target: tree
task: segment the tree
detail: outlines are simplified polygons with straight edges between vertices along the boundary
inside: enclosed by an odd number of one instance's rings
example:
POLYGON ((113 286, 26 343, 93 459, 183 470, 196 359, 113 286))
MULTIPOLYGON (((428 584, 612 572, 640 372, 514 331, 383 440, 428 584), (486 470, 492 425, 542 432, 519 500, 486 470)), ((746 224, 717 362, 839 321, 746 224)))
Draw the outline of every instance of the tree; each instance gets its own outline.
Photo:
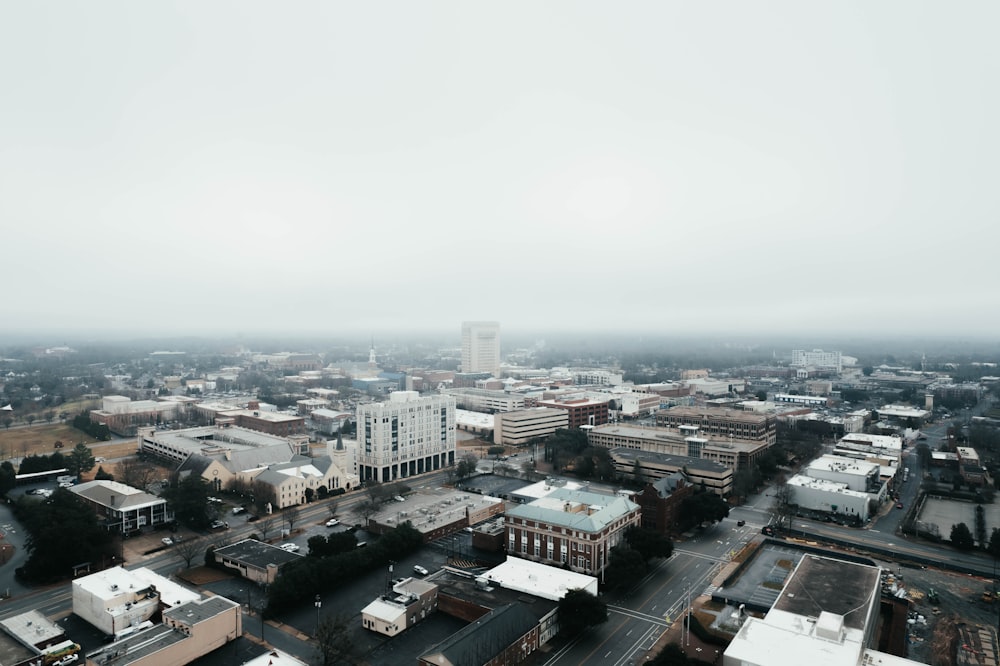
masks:
POLYGON ((210 485, 200 477, 194 474, 190 474, 179 481, 175 480, 162 493, 177 520, 194 529, 205 529, 211 524, 211 517, 209 513, 209 503, 210 485))
POLYGON ((974 541, 972 533, 967 525, 963 523, 954 524, 951 529, 950 538, 952 545, 961 550, 971 550, 974 546, 974 541))
POLYGON ((636 485, 641 488, 641 487, 645 486, 646 482, 645 476, 641 462, 638 458, 636 458, 633 465, 632 474, 633 480, 636 485))
POLYGON ((307 503, 311 503, 316 495, 316 491, 311 487, 307 487, 304 492, 304 496, 307 503))
POLYGON ((37 417, 33 414, 28 414, 25 418, 25 419, 31 426, 37 417))
POLYGON ((137 489, 144 490, 151 484, 155 477, 156 469, 146 461, 136 457, 128 457, 121 461, 117 467, 117 476, 120 482, 137 489))
POLYGON ((176 541, 172 550, 183 559, 187 568, 191 568, 193 560, 203 553, 206 545, 206 540, 201 538, 192 538, 176 541))
POLYGON ((335 500, 330 500, 326 506, 328 511, 331 517, 336 517, 338 510, 338 502, 335 500))
POLYGON ((289 534, 293 531, 295 523, 299 522, 300 516, 300 509, 296 506, 290 506, 283 510, 283 520, 288 526, 288 530, 289 534))
POLYGON ((639 552, 647 562, 656 558, 669 558, 673 551, 673 543, 664 535, 654 530, 638 527, 631 527, 624 535, 626 543, 633 549, 639 552))
POLYGON ((559 600, 558 611, 558 616, 560 632, 570 636, 578 635, 586 629, 606 622, 608 618, 607 605, 597 597, 581 589, 571 589, 559 600))
POLYGON ((794 503, 794 491, 783 481, 776 486, 772 507, 772 511, 777 523, 786 529, 790 530, 796 511, 794 503))
POLYGON ((324 616, 320 621, 316 631, 318 655, 320 663, 324 666, 334 666, 348 662, 353 649, 353 645, 350 621, 346 615, 339 613, 334 616, 324 616))
POLYGON ((67 490, 60 488, 46 502, 38 502, 23 496, 16 506, 15 511, 30 534, 26 542, 28 557, 22 571, 26 579, 37 582, 47 582, 72 575, 72 566, 84 561, 100 562, 103 558, 114 554, 114 549, 109 532, 99 524, 96 514, 67 490))
POLYGON ((728 516, 729 508, 726 502, 713 492, 703 491, 684 498, 681 502, 680 516, 682 516, 681 529, 689 529, 705 522, 718 522, 728 516))
POLYGON ((993 528, 986 551, 995 559, 1000 557, 1000 529, 996 528, 993 528))
POLYGON ((272 515, 266 515, 257 522, 257 526, 256 528, 259 532, 262 540, 266 541, 270 532, 274 529, 276 521, 272 515))
POLYGON ((0 463, 0 496, 4 496, 16 486, 16 471, 12 464, 8 461, 4 461, 3 463, 0 463))
POLYGON ((95 460, 91 449, 80 441, 66 457, 66 466, 69 472, 80 479, 83 473, 90 471, 95 466, 95 460))
POLYGON ((103 466, 100 466, 97 471, 94 478, 96 480, 103 480, 114 481, 114 476, 103 469, 103 466))
POLYGON ((647 573, 648 567, 645 559, 640 552, 623 543, 611 549, 609 563, 606 572, 606 581, 613 586, 617 586, 638 581, 647 573))
POLYGON ((3 421, 5 428, 9 430, 9 429, 12 424, 14 420, 13 418, 9 416, 4 416, 3 421))

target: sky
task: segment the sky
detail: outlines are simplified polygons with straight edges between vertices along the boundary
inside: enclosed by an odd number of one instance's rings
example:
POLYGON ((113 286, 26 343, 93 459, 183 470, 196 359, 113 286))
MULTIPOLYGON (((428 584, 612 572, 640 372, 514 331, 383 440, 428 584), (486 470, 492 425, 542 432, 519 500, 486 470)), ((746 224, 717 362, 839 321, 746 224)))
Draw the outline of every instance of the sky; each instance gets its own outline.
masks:
POLYGON ((0 3, 0 266, 6 279, 0 306, 0 329, 20 331, 175 334, 298 333, 460 330, 461 320, 498 320, 506 330, 697 332, 995 336, 1000 327, 997 263, 1000 119, 1000 4, 993 2, 503 2, 208 2, 0 3))

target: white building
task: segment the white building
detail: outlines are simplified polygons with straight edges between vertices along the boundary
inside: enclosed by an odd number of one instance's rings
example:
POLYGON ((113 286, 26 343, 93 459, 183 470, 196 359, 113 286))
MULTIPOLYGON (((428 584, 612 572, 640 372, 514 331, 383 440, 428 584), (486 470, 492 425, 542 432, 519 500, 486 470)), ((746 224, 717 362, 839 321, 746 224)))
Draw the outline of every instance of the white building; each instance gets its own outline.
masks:
POLYGON ((494 390, 475 388, 453 388, 445 390, 441 393, 452 396, 455 400, 457 407, 474 411, 491 413, 506 412, 525 408, 525 397, 523 393, 510 393, 500 390, 494 390))
POLYGON ((870 497, 867 493, 850 490, 845 483, 834 482, 802 475, 795 475, 787 481, 786 486, 791 492, 790 503, 805 509, 843 515, 852 518, 856 516, 863 522, 868 520, 868 506, 870 497))
POLYGON ((357 410, 358 472, 362 481, 387 482, 443 468, 454 464, 456 448, 456 408, 454 398, 444 395, 422 397, 414 391, 397 391, 389 395, 386 402, 359 405, 357 410))
POLYGON ((499 322, 492 322, 462 322, 462 372, 468 373, 475 372, 489 372, 495 376, 500 377, 500 345, 499 322))
POLYGON ((802 350, 792 350, 792 357, 791 366, 796 367, 810 367, 835 369, 837 373, 841 372, 843 365, 842 353, 838 351, 834 352, 826 352, 819 349, 810 351, 802 350))
POLYGON ((822 479, 845 484, 849 489, 861 492, 871 492, 881 486, 879 479, 879 465, 874 463, 835 455, 823 455, 809 463, 805 470, 805 474, 813 478, 822 479))
POLYGON ((568 414, 566 410, 544 407, 512 411, 493 415, 494 423, 494 443, 499 445, 522 446, 540 438, 546 438, 554 433, 558 429, 568 429, 568 414))
POLYGON ((127 570, 121 567, 114 567, 72 581, 72 593, 73 613, 108 635, 115 635, 149 620, 160 608, 161 603, 167 608, 177 606, 197 600, 201 596, 145 568, 127 570))

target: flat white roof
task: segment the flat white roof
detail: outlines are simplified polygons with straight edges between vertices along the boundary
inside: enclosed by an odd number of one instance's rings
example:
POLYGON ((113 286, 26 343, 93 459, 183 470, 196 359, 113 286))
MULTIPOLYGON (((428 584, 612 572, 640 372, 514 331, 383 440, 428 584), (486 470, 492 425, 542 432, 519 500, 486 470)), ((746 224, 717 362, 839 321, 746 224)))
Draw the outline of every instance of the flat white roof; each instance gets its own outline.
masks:
POLYGON ((494 427, 494 415, 462 409, 455 409, 456 424, 463 425, 490 428, 494 427))
POLYGON ((161 601, 170 607, 197 600, 200 595, 164 577, 145 567, 129 570, 119 566, 104 570, 75 580, 73 584, 98 598, 108 600, 130 591, 137 592, 152 585, 160 595, 161 601))
POLYGON ((243 663, 243 666, 307 666, 306 662, 301 661, 285 652, 276 649, 272 649, 267 652, 257 657, 243 663))
POLYGON ((868 498, 867 493, 851 490, 846 487, 846 484, 822 479, 817 479, 803 475, 797 475, 787 480, 787 485, 817 490, 832 493, 836 493, 847 496, 853 496, 859 498, 868 498))
POLYGON ((519 496, 531 497, 536 499, 544 497, 561 488, 572 490, 580 490, 587 489, 585 485, 575 481, 564 479, 547 479, 519 489, 515 492, 519 496))
POLYGON ((484 573, 483 578, 506 589, 527 593, 549 600, 558 601, 571 589, 582 589, 596 596, 598 592, 598 578, 515 557, 508 557, 505 562, 484 573))
POLYGON ((378 598, 367 605, 362 611, 362 615, 368 615, 384 622, 390 623, 394 623, 401 617, 405 616, 407 610, 406 606, 391 601, 387 601, 382 598, 378 598))
POLYGON ((812 469, 832 471, 847 474, 851 474, 867 476, 879 467, 878 464, 838 455, 823 455, 808 464, 807 469, 812 469))

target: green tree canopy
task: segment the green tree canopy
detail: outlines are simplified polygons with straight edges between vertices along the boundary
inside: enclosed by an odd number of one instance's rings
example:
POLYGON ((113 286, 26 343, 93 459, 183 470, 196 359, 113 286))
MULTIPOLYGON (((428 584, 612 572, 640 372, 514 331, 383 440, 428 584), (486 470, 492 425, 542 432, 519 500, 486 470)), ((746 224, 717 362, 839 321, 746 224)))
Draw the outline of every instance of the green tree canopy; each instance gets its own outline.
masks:
POLYGON ((974 546, 974 541, 972 533, 968 526, 964 523, 954 524, 951 529, 950 538, 952 545, 961 550, 971 550, 974 546))
POLYGON ((173 511, 176 519, 194 529, 206 529, 211 523, 211 517, 209 513, 210 502, 208 500, 210 493, 210 485, 199 476, 192 474, 172 483, 163 491, 163 497, 167 500, 169 508, 173 511))
POLYGON ((655 530, 633 527, 628 530, 624 536, 626 543, 633 549, 637 551, 648 561, 658 558, 669 558, 673 551, 673 544, 669 538, 655 530))
POLYGON ((560 600, 558 613, 560 632, 570 636, 576 635, 589 628, 606 622, 608 618, 607 605, 597 597, 581 589, 569 590, 560 600))
POLYGON ((26 579, 37 582, 45 582, 72 575, 73 566, 85 562, 100 563, 105 556, 113 555, 113 547, 110 535, 99 523, 93 510, 79 501, 73 493, 61 488, 55 491, 49 500, 40 502, 28 497, 22 497, 15 510, 29 533, 26 543, 28 558, 22 571, 26 579))
POLYGON ((725 518, 729 515, 729 507, 723 499, 714 493, 706 491, 685 497, 682 501, 680 514, 683 518, 685 528, 693 527, 705 522, 718 522, 725 518))
POLYGON ((79 479, 83 473, 91 470, 95 464, 95 459, 90 448, 80 441, 66 457, 66 467, 71 474, 75 475, 79 479))

